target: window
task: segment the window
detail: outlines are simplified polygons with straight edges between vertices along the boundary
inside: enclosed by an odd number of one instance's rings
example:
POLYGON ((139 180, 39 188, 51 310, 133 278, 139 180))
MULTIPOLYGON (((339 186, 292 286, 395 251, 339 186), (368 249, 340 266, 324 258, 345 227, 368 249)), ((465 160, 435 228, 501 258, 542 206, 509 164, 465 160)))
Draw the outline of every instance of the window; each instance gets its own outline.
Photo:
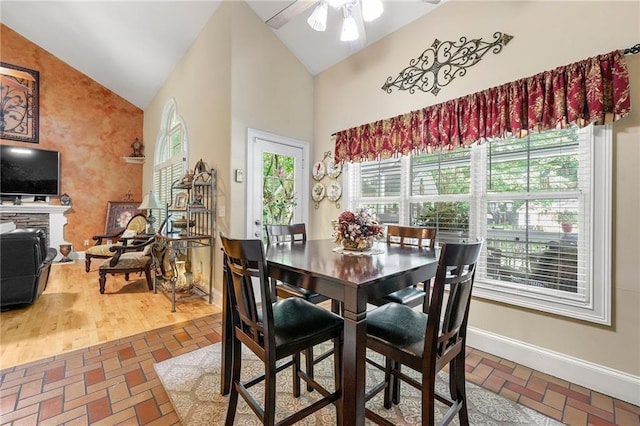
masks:
POLYGON ((482 237, 485 241, 474 288, 475 296, 610 325, 610 248, 611 128, 593 126, 583 129, 572 128, 531 134, 526 138, 491 141, 468 149, 412 156, 347 166, 349 208, 370 208, 376 212, 381 223, 436 227, 438 244, 482 237))
MULTIPOLYGON (((185 125, 181 118, 177 112, 177 107, 174 100, 170 100, 165 106, 154 160, 153 189, 162 205, 171 204, 171 187, 172 183, 181 178, 185 172, 187 144, 187 139, 185 125)), ((166 218, 166 211, 162 210, 159 216, 161 222, 166 218)))

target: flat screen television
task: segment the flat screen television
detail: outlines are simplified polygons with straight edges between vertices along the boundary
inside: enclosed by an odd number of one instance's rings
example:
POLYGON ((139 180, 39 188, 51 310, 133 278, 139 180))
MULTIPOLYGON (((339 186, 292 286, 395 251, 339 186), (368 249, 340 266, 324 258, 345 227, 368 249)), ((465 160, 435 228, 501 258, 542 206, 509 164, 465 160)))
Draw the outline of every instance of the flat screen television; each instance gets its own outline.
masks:
POLYGON ((60 194, 60 152, 54 151, 5 145, 0 145, 0 193, 4 196, 35 196, 39 197, 48 196, 56 196, 60 194))

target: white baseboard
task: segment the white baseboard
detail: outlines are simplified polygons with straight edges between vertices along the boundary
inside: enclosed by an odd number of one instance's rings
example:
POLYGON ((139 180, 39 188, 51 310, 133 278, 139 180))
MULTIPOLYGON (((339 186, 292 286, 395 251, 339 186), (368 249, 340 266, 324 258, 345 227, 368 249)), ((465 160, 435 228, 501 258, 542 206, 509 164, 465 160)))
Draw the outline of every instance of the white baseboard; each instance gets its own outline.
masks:
POLYGON ((547 374, 624 401, 640 406, 640 377, 606 367, 570 356, 472 327, 468 327, 467 342, 468 346, 506 359, 547 374))

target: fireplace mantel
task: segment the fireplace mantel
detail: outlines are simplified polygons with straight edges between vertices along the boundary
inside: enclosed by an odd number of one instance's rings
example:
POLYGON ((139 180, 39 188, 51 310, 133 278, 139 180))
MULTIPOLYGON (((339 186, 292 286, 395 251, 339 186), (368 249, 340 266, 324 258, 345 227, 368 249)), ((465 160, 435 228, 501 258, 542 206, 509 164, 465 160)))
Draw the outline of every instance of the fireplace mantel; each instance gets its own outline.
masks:
MULTIPOLYGON (((50 240, 49 245, 59 251, 59 245, 65 243, 64 236, 64 227, 67 223, 67 219, 64 215, 66 211, 70 209, 70 206, 54 205, 43 203, 25 203, 20 205, 8 204, 0 204, 0 214, 10 214, 14 213, 23 214, 48 214, 49 222, 49 232, 50 240)), ((59 252, 55 259, 58 260, 62 257, 59 252)))

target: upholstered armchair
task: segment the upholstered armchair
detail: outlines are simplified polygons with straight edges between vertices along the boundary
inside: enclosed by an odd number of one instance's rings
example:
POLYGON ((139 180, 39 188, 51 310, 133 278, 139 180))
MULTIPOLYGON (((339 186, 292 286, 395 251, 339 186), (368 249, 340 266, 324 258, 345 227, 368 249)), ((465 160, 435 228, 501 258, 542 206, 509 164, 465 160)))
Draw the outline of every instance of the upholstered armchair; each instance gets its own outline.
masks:
POLYGON ((130 273, 140 272, 144 272, 149 290, 153 290, 156 270, 163 256, 165 249, 164 245, 156 242, 155 236, 151 236, 145 241, 128 245, 112 245, 109 249, 112 256, 103 262, 99 267, 99 285, 101 294, 105 293, 106 278, 108 274, 112 275, 117 274, 125 274, 125 278, 128 282, 130 273))
POLYGON ((94 258, 103 258, 101 259, 111 258, 115 253, 109 249, 115 245, 126 245, 129 238, 132 238, 139 234, 144 232, 146 228, 147 220, 144 214, 139 213, 132 217, 123 230, 111 235, 96 235, 91 238, 96 241, 95 245, 89 248, 85 252, 85 268, 86 272, 90 272, 91 260, 94 258), (107 243, 106 240, 111 240, 111 243, 107 243))

